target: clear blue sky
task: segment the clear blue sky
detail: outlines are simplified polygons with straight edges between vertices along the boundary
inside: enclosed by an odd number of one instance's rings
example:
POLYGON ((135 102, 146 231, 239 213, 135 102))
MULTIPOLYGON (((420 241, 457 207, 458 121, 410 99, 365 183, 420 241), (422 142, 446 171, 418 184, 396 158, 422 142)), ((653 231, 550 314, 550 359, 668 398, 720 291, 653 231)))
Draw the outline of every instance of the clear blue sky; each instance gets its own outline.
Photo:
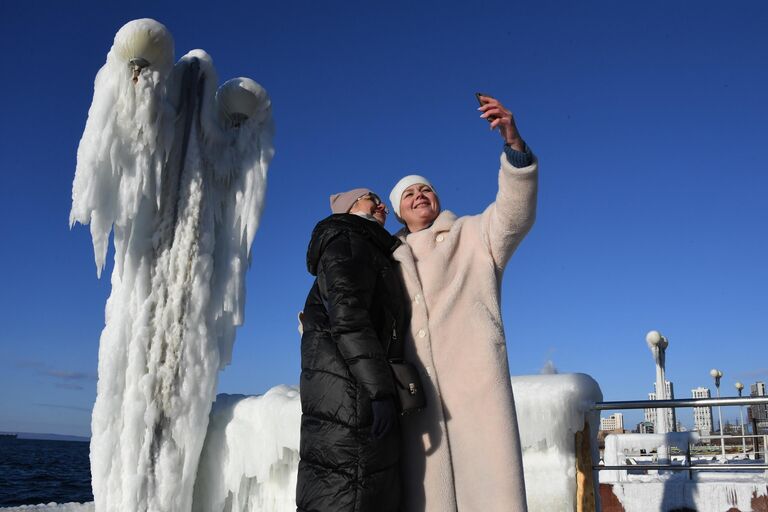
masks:
POLYGON ((503 310, 513 374, 537 373, 549 358, 561 372, 587 372, 600 383, 606 399, 643 399, 652 388, 655 370, 643 336, 657 328, 670 338, 666 368, 679 396, 689 396, 691 387, 711 385, 709 368, 722 369, 724 394, 735 394, 734 381, 768 380, 768 241, 768 167, 765 156, 768 134, 768 5, 764 2, 551 2, 320 2, 283 0, 279 2, 60 2, 8 1, 0 7, 3 113, 0 128, 0 224, 2 231, 0 309, 0 429, 87 435, 95 389, 98 342, 112 265, 98 281, 87 227, 67 228, 77 147, 92 97, 94 76, 105 60, 115 32, 128 20, 150 16, 164 23, 175 36, 177 58, 195 47, 211 53, 222 81, 235 76, 251 76, 271 92, 278 133, 266 204, 247 282, 246 324, 238 331, 233 364, 221 375, 220 392, 256 394, 278 383, 298 383, 300 345, 295 323, 311 281, 303 263, 312 226, 328 213, 328 194, 361 185, 386 195, 397 178, 417 170, 433 179, 445 207, 459 214, 479 213, 494 197, 501 141, 477 116, 474 91, 495 94, 515 112, 521 132, 541 161, 539 219, 509 265, 503 285, 503 310))

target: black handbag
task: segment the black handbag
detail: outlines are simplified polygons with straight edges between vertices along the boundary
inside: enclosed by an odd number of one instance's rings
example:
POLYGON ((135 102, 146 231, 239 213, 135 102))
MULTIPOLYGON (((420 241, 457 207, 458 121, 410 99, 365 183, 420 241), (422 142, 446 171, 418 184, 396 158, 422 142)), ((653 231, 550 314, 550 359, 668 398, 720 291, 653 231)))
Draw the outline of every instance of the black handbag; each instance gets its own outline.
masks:
POLYGON ((402 360, 390 360, 389 362, 393 375, 397 391, 397 395, 400 414, 405 415, 411 414, 421 410, 426 406, 425 394, 418 371, 415 366, 402 360))

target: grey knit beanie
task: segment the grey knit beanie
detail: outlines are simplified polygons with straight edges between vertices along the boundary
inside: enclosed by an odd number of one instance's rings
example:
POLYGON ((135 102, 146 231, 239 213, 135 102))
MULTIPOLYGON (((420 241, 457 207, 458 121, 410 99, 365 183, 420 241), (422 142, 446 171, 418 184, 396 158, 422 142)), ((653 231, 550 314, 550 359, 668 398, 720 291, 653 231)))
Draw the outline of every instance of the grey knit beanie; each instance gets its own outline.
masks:
POLYGON ((338 193, 330 196, 330 205, 332 213, 337 214, 344 213, 348 213, 351 208, 357 199, 364 195, 373 192, 367 188, 356 188, 345 192, 338 193))

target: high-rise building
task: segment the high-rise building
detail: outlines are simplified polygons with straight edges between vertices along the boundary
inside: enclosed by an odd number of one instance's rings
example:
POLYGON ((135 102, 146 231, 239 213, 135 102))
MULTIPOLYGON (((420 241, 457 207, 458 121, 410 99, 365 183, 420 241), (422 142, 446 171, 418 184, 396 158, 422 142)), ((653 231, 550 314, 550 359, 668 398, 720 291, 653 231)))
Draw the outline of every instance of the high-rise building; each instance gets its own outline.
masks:
POLYGON ((607 431, 616 431, 618 430, 623 431, 624 427, 623 418, 623 413, 615 413, 606 418, 600 417, 600 430, 607 431))
MULTIPOLYGON (((656 409, 646 408, 644 411, 644 422, 653 424, 655 427, 656 419, 656 409)), ((653 392, 648 393, 648 400, 656 400, 656 394, 653 392)))
POLYGON ((637 433, 645 434, 647 433, 651 434, 654 433, 654 425, 652 422, 644 421, 637 424, 636 429, 637 433))
MULTIPOLYGON (((669 409, 664 409, 662 414, 666 414, 668 428, 670 432, 676 431, 676 413, 674 408, 667 408, 669 409)), ((646 422, 650 422, 654 424, 654 430, 658 431, 656 412, 657 409, 653 408, 646 408, 644 411, 644 419, 646 422)), ((666 396, 670 399, 674 399, 674 392, 673 383, 666 379, 665 384, 665 388, 666 396)), ((648 400, 657 400, 656 384, 654 382, 654 392, 648 393, 648 400)))
MULTIPOLYGON (((709 436, 712 432, 712 411, 711 407, 693 407, 694 417, 694 430, 698 431, 703 436, 709 436)), ((704 387, 699 387, 691 390, 692 398, 710 398, 711 394, 709 389, 704 387)))

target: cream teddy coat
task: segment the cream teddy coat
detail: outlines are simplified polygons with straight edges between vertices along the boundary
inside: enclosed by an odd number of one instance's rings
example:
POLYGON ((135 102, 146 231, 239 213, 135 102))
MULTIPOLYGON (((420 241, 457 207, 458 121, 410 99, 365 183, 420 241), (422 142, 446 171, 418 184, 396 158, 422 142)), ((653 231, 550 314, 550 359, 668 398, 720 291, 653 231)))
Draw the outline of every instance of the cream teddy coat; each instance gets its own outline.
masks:
POLYGON ((427 407, 421 412, 402 418, 403 443, 402 448, 403 510, 407 512, 526 512, 526 503, 521 451, 500 306, 500 289, 504 267, 517 246, 534 223, 537 185, 537 161, 525 168, 514 168, 502 153, 497 198, 482 214, 458 218, 449 211, 443 211, 429 228, 412 234, 402 229, 397 235, 404 243, 393 254, 400 267, 412 310, 411 326, 405 338, 405 357, 419 368, 426 393, 427 407))

